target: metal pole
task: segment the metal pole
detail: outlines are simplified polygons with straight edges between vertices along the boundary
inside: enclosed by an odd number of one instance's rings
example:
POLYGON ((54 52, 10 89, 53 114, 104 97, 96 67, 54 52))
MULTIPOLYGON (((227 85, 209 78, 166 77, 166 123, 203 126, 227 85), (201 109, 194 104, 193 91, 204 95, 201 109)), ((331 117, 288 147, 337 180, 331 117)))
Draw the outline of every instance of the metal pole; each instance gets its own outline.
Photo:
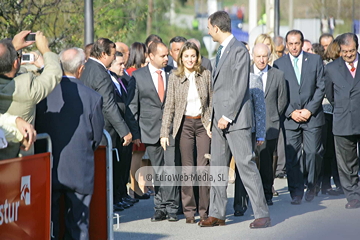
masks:
POLYGON ((251 31, 257 27, 258 16, 257 13, 257 0, 249 0, 249 33, 250 35, 251 31))
POLYGON ((94 42, 94 33, 93 14, 93 0, 84 0, 85 8, 84 7, 85 25, 85 37, 84 41, 85 45, 89 44, 94 42))
POLYGON ((293 28, 293 18, 294 20, 293 13, 293 0, 289 0, 289 30, 292 30, 293 28))
POLYGON ((38 135, 37 133, 36 140, 38 140, 45 139, 47 142, 47 152, 50 152, 50 156, 51 166, 50 164, 51 170, 53 166, 52 149, 52 142, 49 134, 45 133, 39 133, 38 135))
POLYGON ((275 11, 274 16, 275 20, 274 18, 274 37, 279 36, 280 20, 280 5, 279 0, 275 0, 274 11, 275 11))
POLYGON ((107 166, 106 170, 106 174, 107 180, 106 178, 107 188, 107 228, 108 240, 112 240, 114 239, 113 230, 113 172, 112 174, 113 168, 113 158, 112 149, 113 149, 111 137, 109 133, 105 130, 103 130, 103 134, 104 134, 107 141, 106 156, 106 166, 107 166))
POLYGON ((355 33, 355 0, 352 0, 352 25, 351 23, 352 28, 351 32, 355 33))

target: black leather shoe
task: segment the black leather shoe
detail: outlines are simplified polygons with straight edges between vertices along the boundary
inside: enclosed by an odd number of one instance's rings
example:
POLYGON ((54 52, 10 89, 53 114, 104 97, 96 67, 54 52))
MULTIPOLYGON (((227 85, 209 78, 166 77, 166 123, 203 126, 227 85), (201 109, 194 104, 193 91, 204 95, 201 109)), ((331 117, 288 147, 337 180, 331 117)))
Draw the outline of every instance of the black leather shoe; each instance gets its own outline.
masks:
POLYGON ((153 217, 151 218, 151 222, 155 222, 164 220, 166 219, 166 215, 163 211, 157 210, 156 210, 153 217))
POLYGON ((315 187, 313 188, 308 188, 305 194, 305 200, 309 202, 313 200, 315 196, 316 192, 315 187))
POLYGON ((135 191, 134 194, 134 198, 137 199, 149 199, 150 197, 151 196, 147 193, 146 193, 142 195, 138 195, 135 191))
POLYGON ((273 203, 272 199, 267 199, 266 202, 268 206, 273 205, 273 203))
POLYGON ((277 174, 276 177, 277 178, 286 178, 287 177, 286 173, 280 172, 282 173, 277 174))
POLYGON ((125 209, 129 208, 130 207, 131 207, 128 203, 121 201, 117 203, 116 204, 116 205, 121 206, 125 209))
POLYGON ((176 213, 168 213, 168 221, 172 221, 170 222, 174 221, 178 221, 178 217, 177 217, 176 213))
POLYGON ((122 198, 122 201, 120 202, 128 204, 129 206, 133 206, 135 204, 129 201, 125 199, 127 198, 122 198))
POLYGON ((334 189, 328 189, 327 192, 328 194, 333 196, 337 196, 341 194, 344 194, 344 190, 343 192, 342 188, 338 187, 334 189))
POLYGON ((117 211, 122 211, 125 209, 120 205, 114 204, 113 206, 113 210, 114 212, 117 211))
POLYGON ((239 216, 243 216, 244 214, 244 213, 238 210, 237 209, 234 213, 234 216, 238 217, 239 216))
POLYGON ((128 202, 120 201, 122 202, 118 202, 117 205, 119 205, 126 209, 127 208, 131 207, 132 205, 131 206, 128 202))
POLYGON ((300 196, 296 196, 292 199, 291 204, 294 205, 300 205, 302 200, 300 196))
POLYGON ((135 199, 131 197, 128 195, 122 199, 125 199, 125 201, 133 203, 136 203, 140 201, 137 199, 135 199))

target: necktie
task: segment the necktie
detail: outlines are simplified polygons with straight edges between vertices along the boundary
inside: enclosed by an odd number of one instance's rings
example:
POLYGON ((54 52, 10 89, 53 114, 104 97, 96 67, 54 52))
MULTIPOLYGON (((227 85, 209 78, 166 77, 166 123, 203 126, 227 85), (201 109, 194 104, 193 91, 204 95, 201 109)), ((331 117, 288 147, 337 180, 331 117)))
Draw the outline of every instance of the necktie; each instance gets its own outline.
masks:
POLYGON ((125 93, 127 93, 126 87, 124 85, 120 77, 118 80, 119 83, 122 87, 125 93))
POLYGON ((156 72, 158 75, 158 94, 161 102, 163 102, 164 98, 164 83, 163 78, 161 74, 162 71, 161 70, 157 70, 156 72))
POLYGON ((294 69, 297 80, 300 86, 301 75, 300 71, 298 67, 297 63, 299 59, 298 58, 294 58, 294 69))
POLYGON ((221 54, 221 51, 223 47, 224 46, 220 45, 217 51, 216 58, 216 63, 215 67, 217 67, 221 54))
POLYGON ((260 71, 259 73, 259 77, 260 77, 264 92, 265 92, 265 88, 264 84, 263 79, 264 72, 260 71))
POLYGON ((351 66, 350 72, 354 79, 355 75, 355 72, 356 68, 354 67, 354 63, 353 62, 348 64, 351 66))

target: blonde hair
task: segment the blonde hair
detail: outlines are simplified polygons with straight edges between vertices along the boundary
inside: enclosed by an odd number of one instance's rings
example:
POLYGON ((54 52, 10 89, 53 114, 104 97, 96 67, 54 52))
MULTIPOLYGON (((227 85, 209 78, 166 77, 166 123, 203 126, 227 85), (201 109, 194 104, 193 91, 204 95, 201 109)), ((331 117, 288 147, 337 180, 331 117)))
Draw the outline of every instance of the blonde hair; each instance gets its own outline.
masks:
POLYGON ((174 72, 176 76, 181 77, 185 75, 185 68, 182 59, 183 53, 187 50, 191 49, 195 50, 197 58, 197 61, 195 65, 194 66, 195 71, 199 73, 202 73, 204 69, 201 65, 201 57, 200 52, 196 44, 192 42, 186 41, 182 46, 179 52, 177 63, 178 67, 174 72))
POLYGON ((259 43, 264 43, 267 39, 270 43, 270 52, 271 52, 269 60, 269 65, 271 65, 272 66, 274 61, 277 59, 278 59, 278 57, 275 51, 275 46, 274 42, 271 37, 270 35, 266 34, 260 34, 256 39, 254 45, 258 44, 259 43))

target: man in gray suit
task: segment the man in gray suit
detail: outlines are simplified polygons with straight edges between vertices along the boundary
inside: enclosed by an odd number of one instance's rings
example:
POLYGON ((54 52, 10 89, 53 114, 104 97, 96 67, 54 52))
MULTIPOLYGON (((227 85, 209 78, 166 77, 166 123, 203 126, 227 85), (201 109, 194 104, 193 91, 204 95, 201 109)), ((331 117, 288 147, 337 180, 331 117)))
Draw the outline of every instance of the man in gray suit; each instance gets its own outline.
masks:
MULTIPOLYGON (((212 76, 213 84, 212 134, 211 151, 212 156, 210 173, 212 176, 227 175, 229 169, 220 167, 229 166, 231 155, 233 155, 243 183, 249 195, 255 215, 255 220, 250 224, 250 228, 258 228, 267 227, 271 225, 268 208, 266 204, 260 176, 256 164, 252 159, 252 147, 251 134, 252 120, 251 105, 249 91, 249 81, 250 59, 248 51, 243 44, 235 39, 231 32, 231 21, 229 15, 224 11, 218 11, 209 16, 208 23, 208 31, 214 41, 220 43, 212 76)), ((203 227, 208 227, 221 225, 225 225, 226 208, 227 200, 226 192, 227 186, 227 177, 221 182, 212 183, 210 194, 210 201, 209 218, 198 224, 203 227)))
MULTIPOLYGON (((249 70, 260 77, 262 81, 262 85, 266 104, 266 135, 264 143, 259 146, 260 169, 260 173, 264 190, 266 201, 268 205, 273 205, 272 198, 273 197, 272 188, 274 179, 273 166, 273 154, 276 148, 277 140, 279 136, 280 122, 280 117, 287 105, 288 98, 287 97, 287 92, 285 78, 283 72, 268 65, 271 52, 269 48, 264 43, 259 43, 254 46, 252 55, 254 63, 249 70)), ((239 194, 235 194, 234 203, 235 216, 242 216, 247 208, 247 194, 240 185, 235 192, 239 192, 239 194)))
POLYGON ((333 132, 335 140, 336 157, 339 173, 340 181, 348 202, 345 206, 346 209, 360 208, 360 188, 358 172, 359 166, 357 155, 357 144, 360 140, 360 126, 359 122, 360 116, 360 110, 359 106, 360 98, 360 79, 359 62, 360 56, 357 51, 358 47, 358 39, 356 35, 352 33, 345 33, 339 37, 339 41, 341 52, 341 57, 326 65, 324 78, 326 83, 326 95, 328 99, 334 106, 333 119, 333 132))
MULTIPOLYGON (((150 63, 145 67, 141 68, 134 72, 129 82, 130 102, 130 109, 134 116, 138 121, 140 130, 141 140, 145 145, 151 162, 157 175, 164 173, 160 167, 167 166, 175 166, 175 138, 169 137, 170 143, 165 152, 160 143, 160 131, 162 123, 162 118, 166 94, 168 77, 172 67, 167 66, 168 60, 168 50, 164 43, 157 41, 153 41, 149 47, 149 53, 150 63)), ((166 218, 170 221, 178 221, 176 214, 178 209, 179 199, 179 192, 176 186, 162 186, 160 181, 160 185, 155 186, 155 196, 154 200, 155 208, 155 213, 151 220, 152 222, 165 220, 166 218)))
POLYGON ((274 67, 279 69, 285 73, 285 77, 288 88, 289 104, 285 111, 285 120, 284 124, 286 131, 286 167, 288 182, 288 186, 292 200, 291 204, 300 205, 304 194, 304 181, 307 185, 307 190, 305 196, 305 201, 312 201, 316 193, 315 188, 320 170, 322 158, 321 153, 321 130, 322 126, 325 122, 322 106, 325 85, 322 79, 323 75, 323 65, 321 57, 319 55, 307 53, 302 51, 304 40, 302 32, 297 30, 290 30, 286 36, 286 45, 289 50, 289 54, 282 57, 274 62, 274 67))

